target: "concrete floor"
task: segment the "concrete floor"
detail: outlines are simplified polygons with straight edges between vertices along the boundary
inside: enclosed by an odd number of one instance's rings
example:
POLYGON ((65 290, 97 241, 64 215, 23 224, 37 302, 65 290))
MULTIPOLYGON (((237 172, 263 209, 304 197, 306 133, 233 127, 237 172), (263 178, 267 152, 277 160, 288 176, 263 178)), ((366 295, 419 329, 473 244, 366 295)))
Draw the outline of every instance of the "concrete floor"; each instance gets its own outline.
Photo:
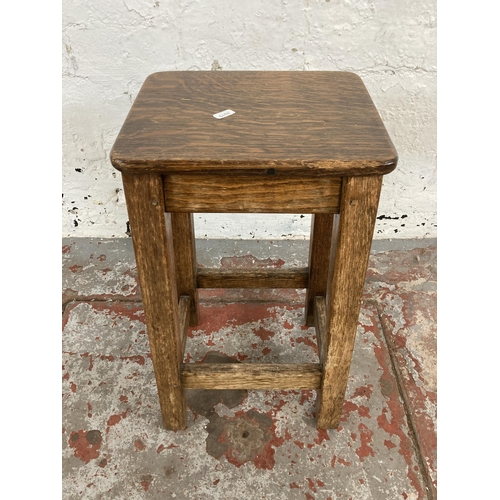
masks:
MULTIPOLYGON (((114 499, 237 499, 434 499, 436 494, 436 251, 435 241, 375 242, 370 261, 347 392, 340 427, 333 431, 316 430, 314 414, 315 391, 188 391, 188 429, 182 432, 165 431, 162 426, 131 240, 64 239, 63 248, 63 499, 114 499)), ((304 327, 304 290, 200 290, 200 325, 190 329, 186 352, 188 361, 316 362, 317 358, 314 329, 304 327)), ((301 241, 197 241, 198 263, 206 267, 290 267, 307 265, 308 243, 301 241)))

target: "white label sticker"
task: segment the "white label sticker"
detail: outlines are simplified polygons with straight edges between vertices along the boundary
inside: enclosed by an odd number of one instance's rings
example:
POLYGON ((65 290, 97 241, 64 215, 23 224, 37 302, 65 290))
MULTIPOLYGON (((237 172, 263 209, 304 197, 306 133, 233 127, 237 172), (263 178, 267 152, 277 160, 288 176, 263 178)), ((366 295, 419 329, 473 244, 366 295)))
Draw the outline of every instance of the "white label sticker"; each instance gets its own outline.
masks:
POLYGON ((231 115, 235 113, 235 112, 229 109, 226 110, 212 115, 217 119, 221 119, 231 115))

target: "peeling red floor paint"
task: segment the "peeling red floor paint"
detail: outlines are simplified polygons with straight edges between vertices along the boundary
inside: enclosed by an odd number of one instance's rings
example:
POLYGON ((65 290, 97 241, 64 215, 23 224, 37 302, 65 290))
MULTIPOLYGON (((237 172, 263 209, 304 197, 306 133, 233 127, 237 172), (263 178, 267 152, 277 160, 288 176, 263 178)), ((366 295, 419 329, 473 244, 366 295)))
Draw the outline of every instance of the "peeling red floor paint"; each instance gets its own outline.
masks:
POLYGON ((122 419, 126 418, 127 414, 127 409, 126 411, 121 413, 122 414, 116 414, 112 415, 108 418, 107 425, 106 433, 108 433, 110 428, 111 427, 119 423, 122 419))
POLYGON ((99 457, 99 452, 102 441, 101 433, 97 430, 91 430, 89 431, 81 430, 71 432, 68 442, 69 446, 73 448, 74 456, 88 464, 91 460, 99 457))
POLYGON ((211 332, 218 331, 222 328, 228 326, 240 326, 246 323, 258 320, 264 317, 270 316, 268 309, 268 305, 264 304, 247 304, 235 303, 233 304, 225 304, 223 308, 218 307, 214 310, 216 314, 213 313, 209 304, 205 304, 205 307, 200 308, 199 315, 199 324, 203 326, 204 334, 210 334, 211 332))
POLYGON ((317 345, 317 344, 312 338, 308 337, 297 337, 296 340, 297 343, 303 343, 308 346, 312 348, 316 353, 318 352, 317 345))
MULTIPOLYGON (((268 412, 267 412, 271 418, 275 418, 277 414, 286 403, 287 402, 283 399, 279 399, 273 406, 271 410, 268 412)), ((282 393, 284 391, 279 391, 279 393, 282 393)))
POLYGON ((372 297, 377 301, 381 320, 386 336, 396 349, 395 356, 400 369, 420 443, 436 486, 436 423, 435 410, 437 398, 435 363, 436 357, 436 344, 437 294, 436 287, 437 277, 436 248, 416 248, 410 251, 402 252, 393 251, 371 256, 367 280, 381 281, 383 285, 374 289, 372 297), (421 365, 421 359, 428 365, 425 374, 421 365), (400 317, 402 312, 403 322, 395 320, 400 317))
POLYGON ((307 477, 306 480, 307 480, 309 489, 311 489, 315 494, 317 491, 316 487, 315 485, 311 478, 307 477))
POLYGON ((148 474, 141 476, 141 480, 140 483, 144 491, 148 491, 149 487, 153 481, 153 477, 149 474, 148 474))
POLYGON ((362 405, 358 405, 349 400, 345 400, 343 405, 341 417, 340 421, 343 422, 347 421, 349 417, 352 412, 356 412, 362 417, 371 418, 368 407, 362 405))
MULTIPOLYGON (((283 472, 283 460, 289 457, 289 474, 298 472, 298 464, 302 462, 302 470, 306 470, 309 461, 321 468, 321 451, 324 456, 323 461, 326 466, 336 467, 336 471, 330 471, 330 477, 317 478, 312 471, 289 478, 290 489, 298 489, 302 498, 325 498, 325 493, 319 489, 326 487, 331 496, 346 499, 350 497, 355 499, 359 498, 348 489, 353 480, 369 490, 374 499, 384 498, 376 495, 378 485, 369 476, 365 482, 359 476, 358 469, 363 462, 365 467, 369 467, 388 456, 397 461, 402 457, 402 464, 406 463, 408 468, 403 479, 404 488, 398 488, 400 498, 416 497, 425 498, 424 490, 418 486, 421 482, 417 466, 415 471, 415 455, 406 429, 405 416, 391 370, 385 346, 374 344, 369 336, 364 339, 365 352, 369 352, 377 361, 381 374, 379 380, 375 378, 369 381, 356 380, 356 385, 350 385, 342 415, 343 424, 335 430, 319 432, 313 428, 315 391, 266 391, 259 400, 264 405, 250 410, 246 403, 232 412, 219 406, 211 418, 218 419, 219 425, 226 429, 226 434, 219 433, 218 446, 227 445, 226 452, 219 456, 226 457, 212 469, 222 476, 220 478, 211 476, 209 468, 204 473, 210 486, 220 493, 226 477, 242 466, 229 461, 228 455, 233 455, 233 460, 258 470, 260 474, 283 472), (235 429, 227 431, 228 421, 247 420, 240 430, 251 429, 251 423, 256 424, 255 415, 250 412, 260 410, 268 419, 266 425, 257 425, 262 432, 262 438, 259 445, 251 453, 243 447, 234 443, 235 429), (350 478, 351 483, 345 483, 347 490, 332 488, 332 483, 338 485, 338 474, 343 474, 350 478), (341 458, 331 452, 332 448, 342 441, 345 447, 341 458), (294 427, 293 423, 294 414, 301 425, 294 427), (384 402, 380 408, 380 394, 383 394, 384 402), (373 346, 375 357, 370 351, 373 346), (394 405, 399 405, 401 412, 394 405)), ((72 410, 84 408, 83 416, 91 418, 93 412, 96 423, 102 417, 108 424, 107 431, 127 416, 135 420, 129 423, 135 425, 139 422, 153 432, 152 443, 158 443, 147 447, 143 441, 130 434, 123 440, 130 451, 139 451, 148 465, 131 473, 129 483, 134 485, 136 495, 146 491, 153 498, 169 495, 169 491, 183 491, 179 488, 187 489, 192 498, 197 498, 201 495, 193 488, 179 483, 178 490, 172 483, 172 477, 184 478, 189 467, 187 456, 182 456, 184 447, 196 447, 196 441, 201 436, 196 434, 200 428, 200 420, 186 432, 190 434, 189 443, 182 445, 184 432, 175 432, 176 442, 181 443, 180 448, 167 440, 159 422, 157 403, 154 397, 154 385, 135 394, 128 385, 118 386, 114 389, 115 380, 121 380, 123 384, 139 385, 144 378, 144 367, 150 368, 151 364, 146 363, 146 358, 151 359, 151 355, 142 351, 136 352, 133 341, 121 347, 122 351, 93 351, 89 346, 84 347, 91 352, 82 353, 77 349, 69 347, 65 350, 72 364, 67 365, 67 370, 63 376, 65 384, 66 400, 71 403, 72 410), (110 397, 109 406, 116 411, 125 409, 124 405, 132 398, 131 409, 143 411, 135 413, 126 411, 109 416, 111 412, 102 413, 102 400, 110 397), (163 461, 161 473, 153 472, 154 463, 151 459, 150 452, 163 461), (162 490, 161 478, 168 476, 171 488, 162 490), (81 360, 81 367, 86 371, 82 380, 83 371, 75 370, 75 359, 81 360), (109 379, 103 374, 103 370, 110 370, 114 378, 118 373, 118 379, 109 379), (102 386, 104 393, 88 392, 102 386), (72 382, 79 389, 74 392, 70 391, 72 382), (155 436, 154 432, 160 432, 161 437, 155 436), (93 385, 87 389, 87 382, 93 385)), ((277 335, 282 335, 280 331, 270 327, 272 321, 279 321, 281 327, 293 336, 297 349, 302 349, 306 346, 315 349, 314 337, 305 333, 298 337, 292 331, 306 331, 307 327, 284 320, 283 312, 297 311, 302 305, 284 306, 276 307, 279 302, 267 304, 263 303, 252 305, 245 303, 224 304, 224 307, 215 307, 219 298, 227 298, 231 295, 221 295, 217 292, 210 296, 211 291, 203 290, 212 302, 202 305, 201 312, 208 317, 213 329, 208 331, 204 326, 191 328, 190 338, 198 337, 196 341, 217 344, 217 351, 225 352, 219 346, 229 335, 219 333, 219 329, 229 327, 231 332, 241 325, 254 322, 257 326, 248 331, 254 332, 260 328, 264 331, 262 337, 255 335, 258 342, 254 342, 252 347, 256 352, 252 356, 273 356, 273 349, 261 342, 276 342, 277 335), (266 331, 274 335, 269 336, 266 331)), ((125 319, 135 323, 127 326, 137 333, 136 324, 145 321, 141 303, 117 303, 94 302, 84 307, 91 307, 92 314, 103 313, 107 324, 101 327, 96 342, 107 338, 106 329, 121 336, 118 329, 125 319)), ((394 343, 397 349, 396 355, 400 364, 411 362, 418 377, 423 377, 424 364, 411 353, 405 333, 400 331, 394 333, 394 343), (405 359, 402 354, 410 351, 405 359)), ((123 468, 123 456, 119 456, 120 444, 116 443, 112 451, 113 459, 110 466, 109 454, 93 463, 94 473, 97 466, 100 474, 107 474, 114 470, 117 475, 123 468)), ((85 492, 85 485, 90 485, 93 496, 88 492, 89 498, 107 497, 105 492, 98 493, 99 481, 93 477, 89 470, 87 478, 79 483, 85 492)), ((379 340, 380 334, 377 326, 369 324, 371 312, 364 311, 365 317, 362 324, 363 332, 371 332, 379 340)), ((67 304, 63 317, 65 327, 70 316, 79 303, 67 304)), ((393 331, 399 325, 382 310, 381 317, 393 331)), ((247 359, 247 353, 231 351, 231 355, 238 360, 247 359)), ((84 477, 87 473, 83 465, 78 473, 70 473, 69 477, 84 477)), ((403 317, 416 315, 405 304, 402 309, 403 317)), ((388 487, 391 483, 391 475, 384 476, 382 471, 381 479, 388 487)), ((116 435, 127 431, 128 425, 116 429, 116 435)), ((425 399, 433 398, 422 391, 416 396, 425 399)), ((411 300, 411 294, 400 295, 405 302, 411 300)), ((206 349, 196 354, 196 361, 203 357, 206 349)), ((80 327, 73 318, 71 328, 75 330, 80 327)), ((235 292, 234 297, 243 298, 245 294, 235 292)), ((389 300, 389 296, 380 293, 378 297, 389 300)), ((198 458, 203 465, 204 455, 200 453, 198 458)), ((255 291, 251 291, 254 297, 263 298, 255 291)), ((68 496, 77 496, 76 488, 68 496)), ((194 420, 205 418, 194 414, 194 420)), ((411 320, 405 319, 407 325, 412 325, 411 320)), ((279 299, 289 300, 285 294, 279 299)), ((72 451, 74 447, 65 439, 72 451)), ((76 424, 67 428, 79 428, 76 424)), ((148 384, 153 379, 148 375, 148 384)), ((190 360, 192 356, 188 353, 186 357, 190 360)), ((142 326, 142 336, 146 333, 142 326)), ((294 314, 295 319, 301 315, 294 314)), ((247 439, 240 436, 240 440, 247 439)), ((252 397, 249 401, 256 400, 252 397)))
POLYGON ((384 440, 384 445, 389 449, 395 448, 396 446, 392 441, 388 440, 384 440))
MULTIPOLYGON (((227 326, 235 327, 265 319, 271 320, 275 320, 277 312, 276 305, 269 303, 231 303, 225 304, 222 308, 220 303, 204 303, 199 312, 199 328, 203 328, 204 335, 209 336, 227 326)), ((263 340, 268 340, 274 336, 276 332, 268 331, 262 327, 263 340)), ((286 308, 291 311, 299 309, 303 309, 303 305, 293 305, 286 308)), ((197 330, 197 326, 190 329, 189 335, 192 339, 197 330)))
POLYGON ((90 371, 92 371, 93 367, 93 360, 92 355, 91 355, 87 352, 82 354, 81 353, 81 357, 90 359, 89 360, 89 364, 88 369, 90 371))
POLYGON ((121 360, 125 360, 134 362, 140 365, 144 365, 145 363, 145 358, 141 355, 135 355, 133 356, 124 356, 120 357, 121 360))
POLYGON ((275 332, 267 330, 262 327, 257 330, 254 330, 253 333, 263 341, 270 340, 270 338, 274 337, 275 333, 275 332))
POLYGON ((251 461, 257 469, 273 470, 275 463, 275 449, 283 444, 284 438, 276 436, 275 421, 267 414, 260 413, 254 410, 237 412, 233 418, 212 416, 211 424, 207 427, 209 434, 207 441, 207 451, 215 457, 219 458, 224 455, 229 463, 239 468, 246 463, 251 461))
POLYGON ((304 403, 309 402, 314 396, 313 391, 311 390, 302 390, 301 393, 301 397, 299 403, 299 404, 304 405, 304 403))
POLYGON ((92 304, 93 309, 97 312, 106 312, 111 322, 125 317, 131 321, 138 321, 144 323, 145 319, 143 307, 141 303, 127 302, 113 302, 112 307, 110 307, 110 303, 106 301, 94 301, 92 304))
POLYGON ((360 423, 358 427, 360 434, 360 439, 361 443, 360 447, 355 450, 362 463, 366 457, 371 456, 375 456, 374 450, 370 445, 373 436, 373 432, 364 424, 360 423))
POLYGON ((368 385, 356 388, 355 393, 354 391, 353 397, 359 397, 357 396, 365 397, 369 400, 373 391, 373 386, 372 384, 368 384, 368 385))
POLYGON ((419 498, 426 498, 423 489, 415 473, 411 468, 413 453, 412 443, 409 438, 400 427, 399 422, 407 420, 404 412, 404 408, 399 402, 399 395, 396 383, 390 371, 389 364, 388 353, 382 349, 381 345, 374 345, 374 352, 380 366, 383 370, 380 380, 380 384, 382 392, 387 399, 386 403, 391 413, 391 420, 389 421, 387 417, 388 410, 384 407, 381 414, 377 418, 378 425, 391 436, 396 435, 400 438, 399 451, 408 465, 408 477, 411 483, 418 493, 419 498))
POLYGON ((314 442, 318 445, 319 445, 324 441, 329 441, 330 439, 329 434, 328 436, 328 431, 324 429, 317 429, 317 438, 314 439, 314 442))
POLYGON ((346 467, 347 467, 351 466, 351 462, 345 460, 341 457, 334 455, 331 461, 331 467, 334 468, 336 463, 337 462, 342 465, 346 467))
POLYGON ((134 442, 134 446, 136 451, 142 451, 146 449, 146 447, 144 443, 140 439, 136 439, 134 442))
POLYGON ((295 444, 301 449, 304 449, 305 443, 297 440, 295 440, 294 443, 295 444))
MULTIPOLYGON (((427 333, 423 340, 425 351, 435 354, 436 350, 435 339, 436 335, 435 331, 436 315, 435 295, 430 293, 421 294, 413 293, 401 294, 404 301, 402 311, 405 323, 402 329, 398 331, 390 316, 384 311, 381 315, 381 320, 387 333, 397 349, 395 354, 402 374, 404 384, 409 398, 414 419, 423 451, 428 460, 431 473, 435 479, 436 473, 437 441, 435 420, 429 416, 427 405, 437 406, 437 395, 434 381, 425 380, 420 360, 415 357, 407 344, 407 329, 419 327, 416 323, 416 313, 413 309, 420 311, 419 316, 420 321, 426 321, 427 333), (407 364, 411 363, 412 374, 408 371, 407 364)), ((436 480, 433 484, 436 488, 436 480)))

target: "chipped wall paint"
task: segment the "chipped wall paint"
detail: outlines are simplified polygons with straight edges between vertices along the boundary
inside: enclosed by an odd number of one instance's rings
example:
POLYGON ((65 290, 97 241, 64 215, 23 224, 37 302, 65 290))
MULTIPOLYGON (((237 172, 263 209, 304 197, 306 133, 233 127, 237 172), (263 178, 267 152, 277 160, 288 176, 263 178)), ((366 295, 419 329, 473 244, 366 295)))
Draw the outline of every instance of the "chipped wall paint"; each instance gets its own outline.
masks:
MULTIPOLYGON (((353 71, 363 78, 399 153, 399 167, 385 178, 375 234, 375 239, 436 237, 436 1, 386 0, 380 3, 361 0, 313 0, 270 2, 255 0, 251 2, 183 0, 172 2, 161 0, 85 1, 63 0, 63 188, 62 207, 63 237, 128 237, 127 215, 120 175, 109 163, 110 149, 144 79, 152 72, 166 70, 292 70, 297 71, 334 70, 353 71)), ((308 238, 310 216, 302 214, 280 216, 196 214, 196 237, 257 239, 308 238)))

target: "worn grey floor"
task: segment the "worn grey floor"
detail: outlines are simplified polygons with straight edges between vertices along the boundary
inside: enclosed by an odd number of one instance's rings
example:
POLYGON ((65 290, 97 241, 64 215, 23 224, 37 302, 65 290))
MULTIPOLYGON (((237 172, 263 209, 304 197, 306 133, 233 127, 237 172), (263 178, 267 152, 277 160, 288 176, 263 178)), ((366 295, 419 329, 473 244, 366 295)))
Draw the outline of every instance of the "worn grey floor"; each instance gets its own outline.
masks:
MULTIPOLYGON (((315 391, 188 391, 189 422, 186 431, 166 431, 162 427, 131 240, 65 239, 63 245, 63 498, 114 499, 206 498, 223 499, 247 498, 308 499, 434 499, 436 482, 436 241, 375 242, 372 250, 346 398, 339 429, 326 431, 315 429, 315 391)), ((318 359, 314 330, 304 326, 304 290, 200 290, 200 324, 190 329, 185 362, 238 361, 310 362, 318 359)), ((197 241, 198 264, 207 267, 282 267, 307 265, 307 241, 197 241)))

